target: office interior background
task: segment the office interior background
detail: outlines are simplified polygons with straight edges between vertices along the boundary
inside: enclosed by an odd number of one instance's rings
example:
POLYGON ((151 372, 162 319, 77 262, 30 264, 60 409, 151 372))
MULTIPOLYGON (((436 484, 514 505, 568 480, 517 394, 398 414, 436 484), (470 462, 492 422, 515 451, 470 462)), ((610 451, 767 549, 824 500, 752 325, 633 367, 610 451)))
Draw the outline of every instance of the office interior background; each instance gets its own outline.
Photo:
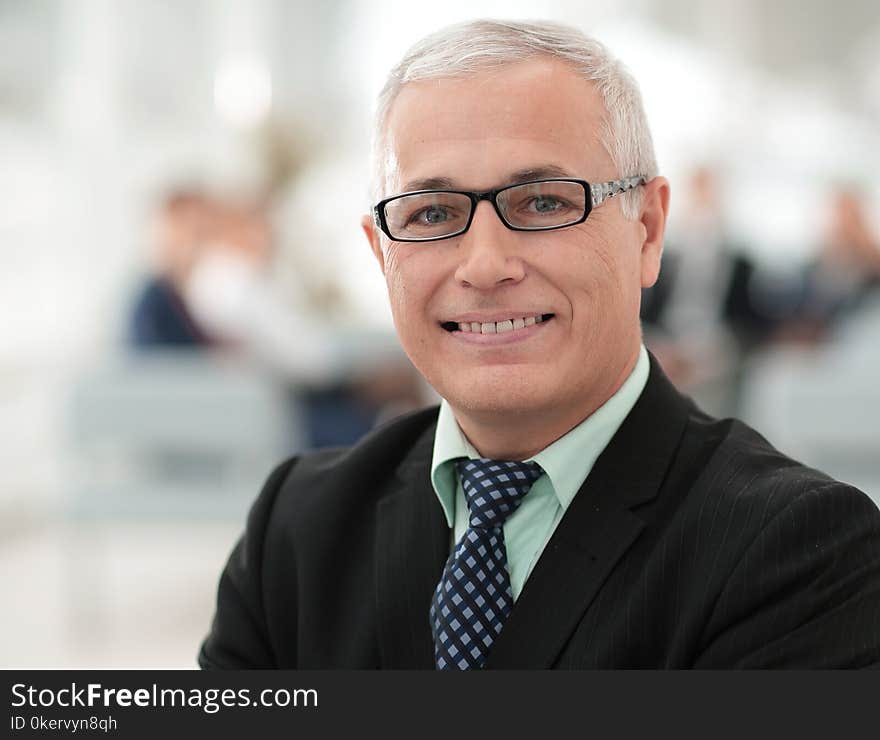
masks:
POLYGON ((195 667, 197 649, 210 624, 217 579, 254 496, 275 463, 303 449, 346 443, 387 418, 436 399, 413 371, 395 340, 382 278, 358 225, 367 208, 372 104, 388 69, 416 39, 446 23, 477 17, 544 18, 575 24, 611 47, 640 81, 661 169, 672 183, 672 206, 662 290, 645 295, 645 339, 679 385, 713 413, 742 416, 784 451, 859 487, 880 502, 880 179, 880 8, 875 0, 734 0, 524 1, 260 0, 0 0, 0 589, 0 666, 5 667, 195 667), (176 286, 169 305, 186 308, 182 339, 150 323, 158 286, 176 286))

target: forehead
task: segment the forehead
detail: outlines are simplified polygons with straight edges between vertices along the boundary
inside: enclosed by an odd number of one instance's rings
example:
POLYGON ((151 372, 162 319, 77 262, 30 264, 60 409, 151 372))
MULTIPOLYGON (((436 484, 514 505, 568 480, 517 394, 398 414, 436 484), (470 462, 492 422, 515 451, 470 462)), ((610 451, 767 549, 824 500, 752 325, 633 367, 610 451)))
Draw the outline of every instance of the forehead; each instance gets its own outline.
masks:
POLYGON ((605 109, 601 96, 593 83, 579 76, 567 63, 543 58, 513 64, 465 78, 443 78, 405 84, 391 108, 386 125, 386 177, 389 188, 398 192, 411 189, 408 184, 435 178, 450 180, 456 187, 486 189, 502 185, 511 173, 525 170, 553 168, 574 177, 608 179, 615 173, 611 161, 600 140, 605 109))

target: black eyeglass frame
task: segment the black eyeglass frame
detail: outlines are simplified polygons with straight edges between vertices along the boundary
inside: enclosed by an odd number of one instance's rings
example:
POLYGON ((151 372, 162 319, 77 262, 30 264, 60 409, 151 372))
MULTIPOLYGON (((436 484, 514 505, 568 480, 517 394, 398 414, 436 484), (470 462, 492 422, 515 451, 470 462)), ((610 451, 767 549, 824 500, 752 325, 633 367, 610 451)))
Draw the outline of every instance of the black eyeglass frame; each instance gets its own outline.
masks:
POLYGON ((396 195, 382 200, 373 207, 373 216, 375 224, 390 240, 398 242, 431 242, 455 237, 463 234, 470 228, 478 203, 484 200, 490 201, 500 220, 508 229, 516 231, 550 231, 570 227, 584 222, 593 210, 609 198, 626 192, 647 183, 647 176, 638 175, 617 180, 596 184, 592 184, 582 179, 570 178, 549 178, 517 183, 489 191, 437 190, 417 190, 396 195), (553 182, 562 182, 578 184, 584 188, 585 200, 584 214, 578 219, 568 223, 552 226, 523 227, 512 225, 503 215, 497 201, 499 194, 511 189, 525 186, 553 182), (399 238, 392 235, 388 226, 385 210, 387 204, 405 197, 433 193, 447 193, 467 196, 471 202, 471 208, 467 222, 462 228, 452 233, 439 236, 416 238, 399 238))

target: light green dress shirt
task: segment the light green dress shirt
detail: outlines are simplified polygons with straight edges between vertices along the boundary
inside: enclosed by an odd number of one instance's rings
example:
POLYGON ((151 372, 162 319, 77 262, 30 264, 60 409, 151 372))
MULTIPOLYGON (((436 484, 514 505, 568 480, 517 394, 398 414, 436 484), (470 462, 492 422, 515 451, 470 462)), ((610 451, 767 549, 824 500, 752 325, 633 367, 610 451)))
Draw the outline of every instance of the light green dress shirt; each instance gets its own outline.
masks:
MULTIPOLYGON (((590 472, 596 460, 627 416, 645 387, 649 371, 647 351, 642 344, 637 362, 631 374, 614 395, 579 425, 528 460, 537 462, 545 472, 535 483, 503 526, 513 598, 517 599, 527 579, 566 510, 590 472)), ((454 467, 455 460, 461 458, 477 459, 481 456, 468 441, 458 425, 450 405, 443 399, 440 409, 433 451, 431 477, 433 486, 453 535, 450 551, 467 530, 469 514, 463 490, 454 467)))

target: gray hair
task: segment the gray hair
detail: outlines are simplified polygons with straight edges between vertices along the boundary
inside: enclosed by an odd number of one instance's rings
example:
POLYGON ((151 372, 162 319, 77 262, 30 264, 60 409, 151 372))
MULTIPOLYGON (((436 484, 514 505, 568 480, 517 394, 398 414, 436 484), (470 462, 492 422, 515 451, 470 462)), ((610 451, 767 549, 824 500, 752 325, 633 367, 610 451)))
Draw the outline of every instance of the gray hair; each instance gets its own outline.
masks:
MULTIPOLYGON (((391 71, 378 97, 373 140, 373 174, 372 193, 374 203, 383 196, 386 175, 384 158, 385 130, 390 108, 404 85, 411 82, 448 77, 465 77, 490 69, 526 60, 539 55, 549 56, 567 62, 586 79, 594 83, 602 96, 606 108, 600 140, 617 169, 619 178, 644 174, 649 180, 658 174, 651 136, 637 83, 625 67, 600 43, 573 27, 549 22, 519 22, 482 19, 450 25, 418 41, 391 71)), ((623 215, 632 221, 638 217, 641 189, 636 189, 621 197, 623 215)))

